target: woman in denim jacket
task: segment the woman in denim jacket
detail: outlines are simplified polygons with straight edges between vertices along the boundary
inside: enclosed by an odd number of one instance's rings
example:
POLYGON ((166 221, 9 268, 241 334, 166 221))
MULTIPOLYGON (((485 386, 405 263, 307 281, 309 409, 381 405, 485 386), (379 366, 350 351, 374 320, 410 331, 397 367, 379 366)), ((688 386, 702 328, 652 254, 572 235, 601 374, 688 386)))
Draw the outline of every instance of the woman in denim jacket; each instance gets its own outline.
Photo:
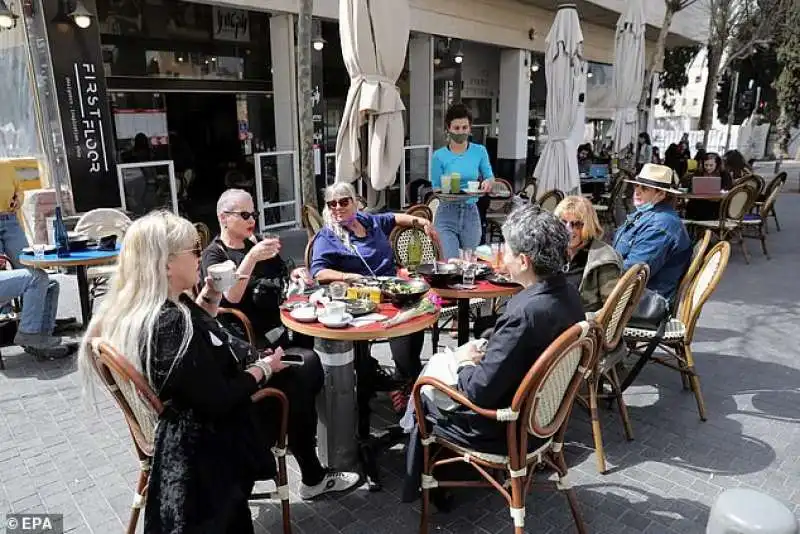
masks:
POLYGON ((691 259, 692 245, 687 232, 679 216, 672 206, 672 195, 678 193, 676 188, 677 178, 673 170, 663 165, 646 164, 637 177, 627 181, 634 184, 633 202, 636 209, 617 232, 614 241, 614 247, 623 259, 623 266, 625 270, 636 264, 645 263, 650 267, 650 276, 647 287, 670 301, 674 297, 681 278, 686 270, 691 259))

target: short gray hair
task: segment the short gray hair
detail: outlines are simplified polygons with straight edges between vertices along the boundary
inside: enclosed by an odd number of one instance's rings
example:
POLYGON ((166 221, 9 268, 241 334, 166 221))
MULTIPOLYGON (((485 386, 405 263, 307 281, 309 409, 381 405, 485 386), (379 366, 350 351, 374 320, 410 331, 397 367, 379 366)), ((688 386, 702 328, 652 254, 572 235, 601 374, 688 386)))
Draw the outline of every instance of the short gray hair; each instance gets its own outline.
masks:
POLYGON ((250 199, 252 202, 252 197, 250 193, 242 189, 237 189, 234 188, 224 191, 219 198, 217 203, 216 210, 217 215, 219 215, 234 208, 238 201, 244 198, 250 199))
POLYGON ((557 217, 535 205, 527 205, 513 211, 508 217, 502 228, 503 235, 512 252, 519 254, 524 254, 530 258, 536 277, 548 277, 562 272, 567 262, 568 246, 570 239, 569 233, 566 227, 557 217))

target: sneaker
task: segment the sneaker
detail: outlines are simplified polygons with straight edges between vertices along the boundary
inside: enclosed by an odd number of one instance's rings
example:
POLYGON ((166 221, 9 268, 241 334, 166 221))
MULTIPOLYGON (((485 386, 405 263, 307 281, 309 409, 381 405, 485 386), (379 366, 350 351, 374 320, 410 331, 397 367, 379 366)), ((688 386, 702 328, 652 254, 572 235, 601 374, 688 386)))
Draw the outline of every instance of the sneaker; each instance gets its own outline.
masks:
POLYGON ((305 500, 313 499, 325 494, 346 491, 356 486, 360 480, 360 474, 352 472, 342 472, 329 470, 325 475, 322 481, 316 485, 310 486, 301 483, 299 490, 300 497, 305 500))
POLYGON ((38 359, 43 360, 52 360, 65 358, 74 353, 77 347, 77 343, 67 344, 44 348, 36 347, 23 346, 25 352, 32 355, 38 359))
POLYGON ((14 339, 14 344, 27 348, 42 349, 48 349, 57 347, 62 344, 62 339, 60 337, 38 333, 27 333, 20 331, 18 331, 14 339))

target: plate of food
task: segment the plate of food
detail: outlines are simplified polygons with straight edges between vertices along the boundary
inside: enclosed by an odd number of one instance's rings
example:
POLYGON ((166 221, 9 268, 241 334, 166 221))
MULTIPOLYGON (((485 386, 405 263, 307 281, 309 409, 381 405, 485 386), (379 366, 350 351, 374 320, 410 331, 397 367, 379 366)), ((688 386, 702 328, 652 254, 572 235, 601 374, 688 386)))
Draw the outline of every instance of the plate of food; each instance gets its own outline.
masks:
POLYGON ((502 286, 516 286, 521 285, 516 282, 512 280, 509 276, 497 273, 496 273, 486 278, 486 280, 491 283, 495 285, 502 286))

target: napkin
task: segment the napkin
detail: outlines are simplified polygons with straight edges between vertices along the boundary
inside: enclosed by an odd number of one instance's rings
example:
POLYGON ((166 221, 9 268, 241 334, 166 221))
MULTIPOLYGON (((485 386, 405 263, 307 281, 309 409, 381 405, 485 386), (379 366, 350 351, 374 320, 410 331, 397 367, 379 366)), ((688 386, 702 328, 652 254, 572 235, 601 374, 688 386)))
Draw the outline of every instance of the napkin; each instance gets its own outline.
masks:
POLYGON ((366 326, 385 319, 388 317, 384 315, 377 313, 373 313, 353 319, 350 323, 355 328, 366 326))
POLYGON ((320 289, 315 292, 309 297, 309 303, 314 305, 321 304, 326 305, 332 300, 328 297, 324 296, 324 289, 320 289))
POLYGON ((301 295, 305 292, 306 288, 305 281, 301 278, 297 280, 290 282, 289 286, 287 290, 287 296, 301 295))

